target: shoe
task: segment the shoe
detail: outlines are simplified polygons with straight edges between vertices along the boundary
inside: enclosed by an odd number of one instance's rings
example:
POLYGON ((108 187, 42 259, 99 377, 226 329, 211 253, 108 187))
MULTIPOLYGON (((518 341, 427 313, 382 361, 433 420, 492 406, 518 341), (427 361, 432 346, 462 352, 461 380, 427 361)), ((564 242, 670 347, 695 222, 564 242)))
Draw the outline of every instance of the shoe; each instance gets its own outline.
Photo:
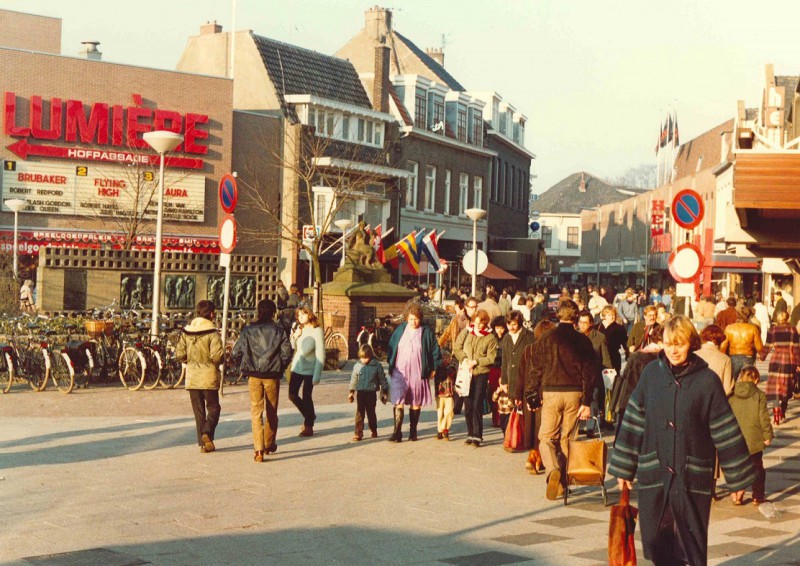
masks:
POLYGON ((421 409, 410 409, 409 413, 410 417, 410 426, 409 441, 417 441, 417 431, 419 419, 420 419, 421 409))
POLYGON ((303 428, 299 434, 300 437, 309 437, 313 436, 313 428, 311 427, 303 427, 303 428))
POLYGON ((739 506, 743 504, 743 499, 744 493, 742 492, 734 492, 730 494, 731 498, 733 504, 739 506))
POLYGON ((207 453, 215 451, 215 446, 212 440, 209 435, 204 433, 201 438, 202 439, 204 451, 207 453))
POLYGON ((449 441, 450 439, 449 434, 449 430, 444 430, 442 434, 443 435, 443 439, 449 441))
POLYGON ((356 434, 352 439, 352 441, 361 441, 363 438, 363 436, 358 434, 356 434))
MULTIPOLYGON (((754 498, 752 502, 754 506, 758 506, 766 502, 766 500, 764 499, 756 499, 754 498)), ((741 503, 742 502, 738 503, 741 504, 741 503)))
POLYGON ((254 456, 254 462, 259 463, 263 462, 264 458, 264 451, 255 451, 254 456))
POLYGON ((560 490, 563 490, 561 483, 561 477, 560 470, 555 469, 551 471, 547 478, 546 497, 549 500, 557 500, 560 490))
POLYGON ((372 431, 370 436, 372 437, 370 438, 378 438, 378 434, 377 431, 372 431))
POLYGON ((274 443, 269 447, 268 447, 266 451, 265 450, 266 455, 277 452, 278 448, 277 444, 274 444, 274 443))
POLYGON ((443 434, 442 432, 438 432, 437 434, 437 438, 438 440, 442 440, 443 438, 443 434))
POLYGON ((469 437, 465 440, 464 444, 467 445, 472 445, 473 443, 473 439, 470 437, 469 437))
POLYGON ((395 406, 394 411, 394 429, 392 434, 388 440, 390 441, 399 443, 402 442, 402 427, 404 416, 404 408, 395 406))
POLYGON ((473 439, 472 444, 473 446, 477 448, 481 446, 481 444, 482 440, 478 439, 473 439))

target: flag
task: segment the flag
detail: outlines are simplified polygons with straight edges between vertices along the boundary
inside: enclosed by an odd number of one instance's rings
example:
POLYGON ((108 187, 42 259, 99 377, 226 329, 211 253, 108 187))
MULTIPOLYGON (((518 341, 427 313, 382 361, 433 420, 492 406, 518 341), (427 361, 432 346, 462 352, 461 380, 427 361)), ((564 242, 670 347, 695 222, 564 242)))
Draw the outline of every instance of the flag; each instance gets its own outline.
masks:
POLYGON ((674 142, 676 147, 680 145, 679 138, 678 124, 677 119, 677 115, 675 116, 674 125, 674 142))
POLYGON ((373 246, 375 253, 376 258, 381 264, 385 264, 385 252, 382 241, 382 226, 380 225, 373 230, 373 246))
POLYGON ((662 125, 662 127, 660 135, 660 147, 662 148, 666 146, 667 144, 667 124, 665 120, 663 127, 662 125))
POLYGON ((419 267, 417 246, 416 239, 416 231, 412 231, 412 232, 396 243, 396 247, 399 254, 402 254, 410 269, 413 275, 419 274, 419 267))
POLYGON ((397 248, 395 244, 393 244, 383 250, 383 260, 382 262, 384 265, 388 262, 394 269, 398 268, 398 257, 397 248))
POLYGON ((432 232, 423 238, 423 251, 434 268, 437 272, 441 270, 442 266, 442 263, 438 253, 438 245, 435 228, 432 232))
POLYGON ((672 141, 673 139, 674 132, 673 127, 673 122, 672 115, 670 115, 668 119, 668 134, 667 141, 668 143, 672 141))
POLYGON ((657 156, 660 148, 660 130, 659 133, 657 137, 657 141, 655 147, 655 152, 657 156))

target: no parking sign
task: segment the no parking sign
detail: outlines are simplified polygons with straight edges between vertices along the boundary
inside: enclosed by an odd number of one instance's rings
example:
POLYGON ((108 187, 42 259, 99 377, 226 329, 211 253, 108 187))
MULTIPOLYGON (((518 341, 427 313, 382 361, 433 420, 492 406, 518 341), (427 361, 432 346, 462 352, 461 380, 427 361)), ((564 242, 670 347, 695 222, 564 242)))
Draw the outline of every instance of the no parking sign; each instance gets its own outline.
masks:
POLYGON ((691 229, 698 225, 702 220, 704 216, 704 205, 701 196, 695 191, 690 189, 686 189, 679 192, 674 198, 672 204, 672 215, 676 223, 681 227, 687 229, 691 229))

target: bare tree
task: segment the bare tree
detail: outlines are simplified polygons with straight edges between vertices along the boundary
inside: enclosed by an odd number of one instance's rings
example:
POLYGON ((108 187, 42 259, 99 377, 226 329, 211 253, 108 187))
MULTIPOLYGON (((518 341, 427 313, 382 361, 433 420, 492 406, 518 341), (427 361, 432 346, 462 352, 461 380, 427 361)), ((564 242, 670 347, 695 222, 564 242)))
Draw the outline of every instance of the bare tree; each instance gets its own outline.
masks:
MULTIPOLYGON (((375 148, 341 141, 315 134, 314 128, 299 126, 287 127, 281 150, 268 152, 270 160, 280 169, 281 191, 268 190, 263 171, 263 162, 249 161, 238 181, 242 187, 242 200, 252 210, 264 216, 265 223, 259 226, 249 225, 240 226, 240 233, 252 240, 267 243, 279 243, 294 255, 303 249, 308 255, 313 269, 315 285, 319 285, 322 279, 320 256, 339 237, 332 231, 338 218, 354 218, 355 204, 361 201, 366 203, 391 201, 396 188, 385 185, 387 176, 384 168, 392 165, 387 148, 395 146, 393 141, 385 140, 383 148, 375 148), (316 226, 314 239, 304 239, 302 229, 303 224, 316 226)), ((317 293, 315 309, 322 310, 322 297, 317 293)), ((268 140, 264 139, 258 143, 269 148, 268 140)))
POLYGON ((657 179, 657 165, 648 163, 629 168, 622 174, 612 179, 612 183, 616 185, 622 185, 627 187, 643 189, 652 189, 656 187, 657 179))

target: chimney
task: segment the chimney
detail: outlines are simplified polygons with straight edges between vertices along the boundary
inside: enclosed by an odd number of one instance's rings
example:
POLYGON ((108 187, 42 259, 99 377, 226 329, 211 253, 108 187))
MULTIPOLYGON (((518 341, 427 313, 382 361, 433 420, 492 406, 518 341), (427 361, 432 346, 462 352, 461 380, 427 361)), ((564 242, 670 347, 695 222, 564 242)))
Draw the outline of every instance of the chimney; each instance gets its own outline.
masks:
POLYGON ((84 41, 80 43, 84 46, 78 54, 79 56, 86 59, 99 61, 102 57, 102 54, 97 48, 100 42, 98 41, 84 41))
POLYGON ((392 28, 391 24, 392 12, 388 9, 376 5, 365 12, 365 29, 367 30, 368 36, 378 43, 382 44, 386 42, 386 38, 390 33, 392 28))
POLYGON ((200 26, 200 35, 217 34, 222 32, 222 25, 218 24, 215 19, 214 21, 208 22, 200 26))
POLYGON ((390 64, 390 48, 384 45, 377 45, 375 49, 374 74, 373 87, 373 109, 380 112, 389 113, 390 64))
POLYGON ((426 48, 426 54, 436 61, 440 65, 444 68, 444 55, 443 48, 426 48))
POLYGON ((586 193, 586 187, 585 176, 583 172, 582 171, 581 178, 581 179, 579 187, 579 192, 584 193, 586 193))

